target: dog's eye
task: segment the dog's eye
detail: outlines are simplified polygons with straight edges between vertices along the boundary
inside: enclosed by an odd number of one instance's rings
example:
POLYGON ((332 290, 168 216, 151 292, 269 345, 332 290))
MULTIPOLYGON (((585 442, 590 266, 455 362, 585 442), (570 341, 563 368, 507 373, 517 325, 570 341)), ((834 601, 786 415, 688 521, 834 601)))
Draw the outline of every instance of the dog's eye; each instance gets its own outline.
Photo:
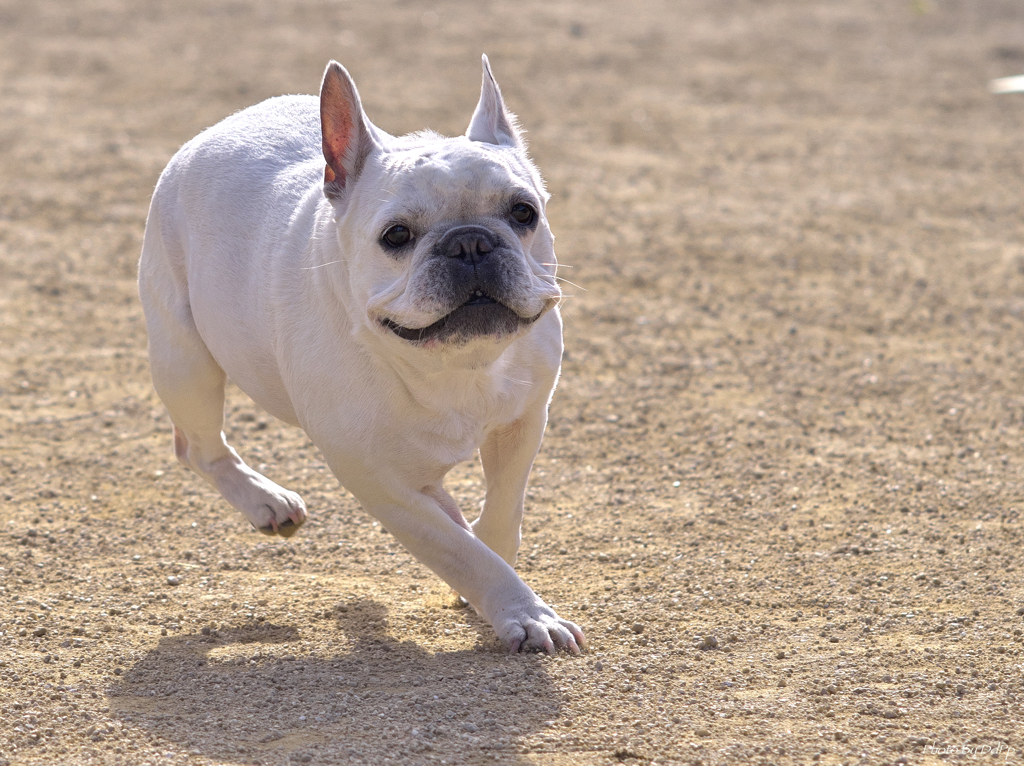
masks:
POLYGON ((387 229, 382 236, 381 241, 388 247, 394 249, 402 248, 411 242, 413 237, 410 229, 404 225, 396 224, 387 229))
POLYGON ((520 202, 514 205, 510 211, 510 217, 518 224, 524 226, 529 226, 533 224, 537 215, 535 210, 528 204, 520 202))

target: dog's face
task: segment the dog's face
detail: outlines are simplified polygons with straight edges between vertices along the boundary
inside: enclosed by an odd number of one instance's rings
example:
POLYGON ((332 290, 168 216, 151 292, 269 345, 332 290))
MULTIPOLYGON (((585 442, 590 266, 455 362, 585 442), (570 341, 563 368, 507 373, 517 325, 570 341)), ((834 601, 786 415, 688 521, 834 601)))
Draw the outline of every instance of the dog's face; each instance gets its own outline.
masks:
POLYGON ((329 66, 320 98, 326 162, 325 192, 337 209, 342 250, 349 253, 349 284, 352 300, 360 306, 366 326, 391 342, 432 350, 478 342, 504 346, 556 306, 561 294, 555 279, 553 240, 545 215, 546 193, 539 175, 528 158, 512 116, 507 113, 485 59, 482 96, 466 135, 451 139, 428 133, 395 138, 372 126, 362 113, 354 87, 338 65, 329 66))
POLYGON ((381 157, 381 204, 373 210, 369 241, 360 250, 376 263, 376 283, 366 305, 368 315, 397 337, 414 344, 464 343, 479 337, 507 338, 532 324, 560 298, 555 280, 552 239, 544 214, 544 195, 522 150, 483 145, 464 137, 455 139, 417 139, 407 148, 400 141, 381 157))

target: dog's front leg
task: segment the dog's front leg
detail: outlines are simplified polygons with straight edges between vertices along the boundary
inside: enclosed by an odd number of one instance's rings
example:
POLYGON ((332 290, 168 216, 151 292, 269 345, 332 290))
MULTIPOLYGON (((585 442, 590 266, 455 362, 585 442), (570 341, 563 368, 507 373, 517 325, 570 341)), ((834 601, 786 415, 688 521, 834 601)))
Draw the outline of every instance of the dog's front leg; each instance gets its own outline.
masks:
POLYGON ((508 563, 474 534, 464 520, 454 500, 437 484, 420 490, 404 489, 395 477, 382 477, 371 469, 354 471, 350 464, 337 473, 342 482, 362 503, 414 556, 430 568, 470 603, 482 617, 491 623, 503 644, 512 652, 530 648, 552 653, 561 647, 576 654, 584 641, 582 631, 574 624, 561 618, 523 582, 508 563))
MULTIPOLYGON (((519 419, 510 424, 494 429, 487 437, 480 450, 487 486, 485 502, 479 518, 471 524, 475 536, 503 559, 510 567, 514 567, 521 538, 521 529, 524 512, 524 500, 528 478, 542 439, 547 420, 547 399, 537 402, 519 419)), ((569 629, 579 646, 583 646, 585 641, 582 631, 575 624, 558 618, 569 629)))
POLYGON ((489 433, 480 451, 487 486, 483 510, 472 526, 475 534, 508 563, 514 567, 521 538, 521 528, 524 512, 524 500, 528 477, 541 442, 547 419, 546 401, 527 411, 519 420, 496 429, 489 433))
POLYGON ((423 495, 426 503, 417 503, 416 511, 395 509, 390 513, 381 509, 371 509, 409 550, 432 569, 467 600, 494 628, 503 644, 513 653, 527 647, 552 653, 560 647, 576 654, 584 643, 583 633, 575 624, 561 618, 525 584, 506 561, 453 516, 459 512, 454 500, 440 487, 433 487, 423 495), (443 492, 445 502, 437 502, 443 492))

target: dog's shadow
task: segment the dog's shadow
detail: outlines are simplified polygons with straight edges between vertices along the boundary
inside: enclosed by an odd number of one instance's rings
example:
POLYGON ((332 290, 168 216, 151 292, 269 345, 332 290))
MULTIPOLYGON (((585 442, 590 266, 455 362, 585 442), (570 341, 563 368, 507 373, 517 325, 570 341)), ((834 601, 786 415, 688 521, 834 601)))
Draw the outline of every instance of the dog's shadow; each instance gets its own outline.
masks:
POLYGON ((383 631, 386 609, 376 601, 366 600, 350 605, 349 612, 338 615, 338 625, 347 638, 344 647, 316 656, 295 656, 288 651, 300 635, 297 627, 260 623, 165 638, 121 677, 120 682, 109 690, 111 710, 129 726, 142 728, 193 753, 222 762, 273 764, 414 761, 482 762, 517 763, 521 741, 558 716, 562 697, 545 672, 542 659, 532 655, 507 656, 493 649, 431 654, 411 641, 397 642, 383 631))

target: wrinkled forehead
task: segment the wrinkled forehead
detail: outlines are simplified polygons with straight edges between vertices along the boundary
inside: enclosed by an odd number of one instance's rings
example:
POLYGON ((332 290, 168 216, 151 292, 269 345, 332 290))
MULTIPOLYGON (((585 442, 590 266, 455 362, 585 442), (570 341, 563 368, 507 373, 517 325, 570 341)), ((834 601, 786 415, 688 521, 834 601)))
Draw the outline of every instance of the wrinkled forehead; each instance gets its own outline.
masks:
POLYGON ((415 216, 421 218, 455 220, 496 214, 513 200, 527 201, 541 207, 548 198, 538 174, 526 156, 519 150, 493 147, 463 138, 407 137, 405 142, 389 148, 382 160, 384 195, 379 213, 381 217, 400 218, 415 216))

